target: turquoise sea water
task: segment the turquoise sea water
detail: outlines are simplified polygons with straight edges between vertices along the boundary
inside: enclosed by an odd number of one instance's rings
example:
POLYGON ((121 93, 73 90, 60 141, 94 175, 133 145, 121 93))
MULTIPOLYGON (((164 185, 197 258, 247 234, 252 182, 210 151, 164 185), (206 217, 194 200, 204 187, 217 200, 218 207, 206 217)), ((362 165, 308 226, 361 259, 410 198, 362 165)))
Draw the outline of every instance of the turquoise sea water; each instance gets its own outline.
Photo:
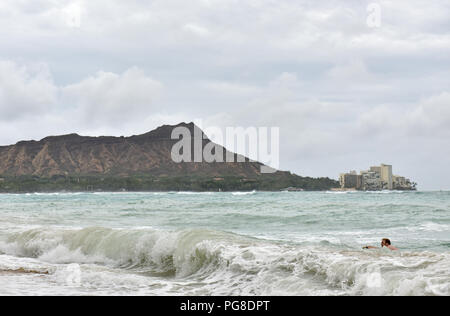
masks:
POLYGON ((0 195, 0 295, 48 295, 362 295, 450 295, 450 192, 379 192, 367 193, 293 192, 201 193, 171 192, 167 193, 96 193, 14 194, 0 195), (361 250, 364 245, 378 246, 382 238, 389 238, 400 251, 378 250, 361 250))

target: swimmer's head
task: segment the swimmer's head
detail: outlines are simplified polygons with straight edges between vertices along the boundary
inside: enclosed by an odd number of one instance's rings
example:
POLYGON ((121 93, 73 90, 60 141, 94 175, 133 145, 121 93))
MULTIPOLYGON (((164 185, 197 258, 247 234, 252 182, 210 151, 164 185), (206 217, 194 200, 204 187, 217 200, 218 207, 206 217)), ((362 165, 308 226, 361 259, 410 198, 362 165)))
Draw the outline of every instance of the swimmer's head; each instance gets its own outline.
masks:
POLYGON ((390 239, 384 238, 383 240, 382 238, 381 246, 384 247, 386 246, 387 247, 391 245, 391 243, 390 239))

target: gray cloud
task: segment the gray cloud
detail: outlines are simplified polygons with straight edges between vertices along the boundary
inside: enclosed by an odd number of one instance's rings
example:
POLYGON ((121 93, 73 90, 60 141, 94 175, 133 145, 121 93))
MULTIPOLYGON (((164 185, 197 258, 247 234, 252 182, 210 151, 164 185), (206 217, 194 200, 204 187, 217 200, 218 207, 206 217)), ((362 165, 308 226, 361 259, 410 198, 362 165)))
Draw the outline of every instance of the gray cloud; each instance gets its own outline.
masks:
POLYGON ((419 0, 379 1, 295 1, 185 0, 121 1, 50 0, 28 1, 5 0, 0 3, 0 120, 0 143, 7 144, 21 140, 68 132, 91 134, 129 135, 147 131, 161 124, 204 118, 205 124, 222 126, 280 126, 282 139, 281 158, 282 167, 301 174, 336 177, 339 172, 381 162, 392 163, 402 172, 420 182, 423 188, 450 188, 450 172, 444 161, 449 147, 450 27, 449 20, 450 4, 444 0, 425 3, 419 0), (382 11, 380 28, 368 28, 366 6, 372 2, 380 3, 382 11), (79 23, 72 15, 78 13, 79 23))
POLYGON ((53 83, 47 68, 43 65, 19 66, 12 62, 4 61, 0 61, 0 121, 14 120, 19 118, 37 114, 41 112, 50 110, 55 106, 57 95, 57 90, 53 83))
MULTIPOLYGON (((65 86, 59 86, 54 83, 52 75, 45 65, 22 66, 10 61, 0 61, 0 111, 3 129, 15 130, 17 126, 22 126, 19 135, 23 135, 27 131, 26 138, 43 137, 47 133, 53 134, 68 131, 91 132, 97 133, 103 131, 119 130, 131 124, 137 125, 154 120, 148 117, 159 117, 162 121, 164 111, 154 105, 163 92, 164 88, 163 84, 145 75, 143 71, 135 67, 128 69, 122 74, 100 72, 77 83, 65 86)), ((13 133, 3 133, 5 141, 15 141, 19 140, 13 133)), ((154 127, 157 123, 149 127, 154 127)))
POLYGON ((155 107, 154 101, 160 96, 163 89, 163 84, 146 76, 143 71, 136 68, 132 68, 120 75, 112 73, 101 72, 78 83, 63 87, 61 90, 62 100, 64 104, 69 104, 73 107, 70 110, 79 121, 80 125, 111 126, 122 127, 124 123, 144 119, 148 116, 159 111, 155 107))

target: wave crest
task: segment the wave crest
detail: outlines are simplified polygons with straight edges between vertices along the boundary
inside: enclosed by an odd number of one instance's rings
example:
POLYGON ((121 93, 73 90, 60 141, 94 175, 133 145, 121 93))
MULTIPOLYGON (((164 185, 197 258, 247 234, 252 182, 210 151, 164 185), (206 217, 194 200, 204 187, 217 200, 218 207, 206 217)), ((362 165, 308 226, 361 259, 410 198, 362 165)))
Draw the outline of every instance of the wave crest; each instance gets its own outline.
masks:
POLYGON ((368 252, 356 250, 343 249, 331 244, 299 245, 283 245, 279 243, 252 239, 228 233, 205 230, 186 230, 173 232, 145 229, 126 229, 122 230, 95 227, 79 230, 59 230, 37 229, 10 235, 6 242, 0 243, 0 251, 8 255, 36 258, 40 261, 59 264, 97 264, 147 275, 168 278, 176 278, 202 284, 204 293, 219 295, 370 295, 450 295, 450 277, 448 273, 450 255, 424 252, 416 253, 393 253, 380 251, 368 252))
POLYGON ((101 264, 126 269, 136 269, 147 270, 152 273, 169 275, 186 276, 197 272, 217 263, 220 256, 220 247, 214 247, 210 240, 217 239, 219 233, 203 230, 197 230, 173 232, 167 232, 152 230, 116 230, 97 227, 78 230, 59 230, 37 229, 15 234, 9 237, 6 243, 0 244, 0 250, 5 254, 24 257, 35 258, 46 262, 67 264, 72 263, 86 263, 101 264))

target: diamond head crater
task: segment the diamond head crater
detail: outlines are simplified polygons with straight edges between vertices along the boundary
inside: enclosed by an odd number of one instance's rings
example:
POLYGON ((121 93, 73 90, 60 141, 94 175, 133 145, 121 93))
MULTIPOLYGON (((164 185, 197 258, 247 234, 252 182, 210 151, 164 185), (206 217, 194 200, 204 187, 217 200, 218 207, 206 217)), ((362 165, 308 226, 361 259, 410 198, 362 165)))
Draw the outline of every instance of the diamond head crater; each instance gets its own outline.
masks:
MULTIPOLYGON (((263 164, 231 152, 237 158, 232 162, 174 162, 171 156, 172 147, 180 140, 171 138, 173 130, 178 127, 188 128, 196 136, 195 129, 199 129, 194 123, 182 123, 174 126, 165 125, 147 133, 128 137, 114 137, 110 136, 90 137, 74 134, 47 137, 39 141, 21 141, 14 145, 0 147, 0 192, 5 193, 42 192, 99 192, 103 191, 112 192, 128 191, 132 192, 161 191, 245 191, 253 190, 268 191, 290 190, 321 191, 339 187, 338 181, 328 178, 318 178, 304 177, 285 171, 276 170, 272 173, 261 173, 263 164)), ((211 142, 200 129, 201 144, 205 146, 211 142)), ((215 143, 215 150, 222 150, 225 156, 230 154, 227 149, 215 143)))

